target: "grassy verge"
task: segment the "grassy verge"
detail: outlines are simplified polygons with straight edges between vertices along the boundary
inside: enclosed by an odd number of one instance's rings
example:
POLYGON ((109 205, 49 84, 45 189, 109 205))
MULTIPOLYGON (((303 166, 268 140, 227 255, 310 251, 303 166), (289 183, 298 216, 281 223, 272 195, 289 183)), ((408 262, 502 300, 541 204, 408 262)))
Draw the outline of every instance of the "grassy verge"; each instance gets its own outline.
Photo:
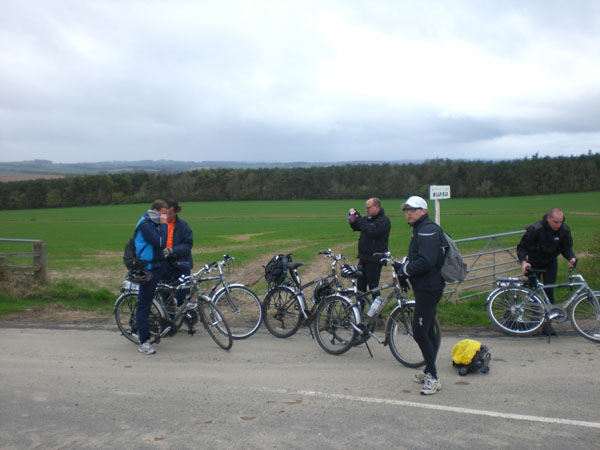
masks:
POLYGON ((115 295, 107 290, 88 290, 80 287, 76 283, 63 280, 44 286, 36 285, 30 286, 27 291, 16 289, 14 283, 3 283, 0 295, 0 317, 7 314, 26 310, 39 306, 51 308, 58 305, 69 308, 90 311, 108 315, 112 312, 115 299, 115 295))

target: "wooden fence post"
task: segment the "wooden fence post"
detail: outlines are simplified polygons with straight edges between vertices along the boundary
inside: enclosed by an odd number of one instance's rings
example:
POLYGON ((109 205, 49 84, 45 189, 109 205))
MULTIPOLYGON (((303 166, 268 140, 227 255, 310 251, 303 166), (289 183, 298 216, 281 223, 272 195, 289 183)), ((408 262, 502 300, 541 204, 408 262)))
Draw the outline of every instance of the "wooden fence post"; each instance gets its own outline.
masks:
POLYGON ((33 242, 33 250, 34 254, 33 258, 34 274, 35 279, 45 284, 47 280, 47 272, 46 249, 46 245, 45 241, 38 240, 33 242))

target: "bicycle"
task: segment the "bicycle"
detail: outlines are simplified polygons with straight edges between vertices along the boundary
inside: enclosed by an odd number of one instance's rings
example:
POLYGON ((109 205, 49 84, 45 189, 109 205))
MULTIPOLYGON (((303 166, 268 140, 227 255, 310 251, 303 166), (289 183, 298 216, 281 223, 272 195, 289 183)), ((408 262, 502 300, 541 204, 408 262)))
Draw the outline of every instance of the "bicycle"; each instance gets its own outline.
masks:
MULTIPOLYGON (((232 346, 233 341, 230 329, 225 319, 217 307, 208 296, 198 293, 198 284, 194 277, 187 275, 182 275, 175 283, 162 282, 158 283, 155 295, 152 301, 149 320, 151 337, 149 343, 159 343, 163 337, 175 336, 183 324, 187 323, 189 335, 195 334, 194 324, 199 320, 216 344, 228 351, 232 346), (177 305, 176 294, 181 290, 190 290, 181 305, 177 305)), ((135 317, 137 305, 139 286, 130 283, 124 285, 114 307, 115 320, 122 335, 130 341, 137 344, 138 340, 135 317)))
POLYGON ((263 320, 263 311, 260 299, 252 290, 240 283, 229 283, 225 280, 223 268, 235 258, 225 253, 222 260, 213 262, 205 265, 197 272, 193 274, 198 283, 215 282, 205 293, 220 310, 232 330, 233 340, 245 339, 257 332, 263 320), (213 276, 205 276, 217 269, 220 274, 213 276))
MULTIPOLYGON (((282 283, 270 287, 266 294, 262 304, 265 324, 270 333, 279 338, 286 338, 295 334, 301 325, 309 326, 313 320, 316 307, 322 299, 331 294, 341 287, 336 267, 339 262, 345 259, 342 254, 335 255, 331 249, 317 252, 327 258, 332 258, 331 273, 314 279, 303 285, 298 270, 304 263, 296 262, 288 263, 286 269, 291 281, 287 282, 287 276, 282 283), (310 307, 308 307, 304 290, 316 284, 310 307)), ((309 328, 311 335, 313 331, 309 328)))
POLYGON ((497 280, 495 289, 491 291, 486 300, 486 310, 492 322, 505 333, 517 336, 524 336, 534 334, 547 322, 555 321, 559 323, 566 322, 568 313, 568 317, 573 327, 579 335, 593 342, 600 343, 600 291, 594 291, 588 284, 581 274, 574 274, 575 265, 569 268, 568 282, 543 285, 536 274, 544 271, 529 269, 527 275, 527 280, 511 277, 497 280), (577 289, 563 302, 563 306, 558 306, 550 303, 544 288, 566 288, 577 289))
MULTIPOLYGON (((398 362, 407 367, 416 368, 425 364, 421 351, 413 336, 412 324, 414 315, 415 300, 407 297, 408 283, 400 279, 393 265, 395 261, 390 252, 374 254, 391 266, 392 281, 362 293, 356 289, 356 278, 352 278, 352 287, 327 297, 318 307, 314 324, 314 331, 319 345, 328 353, 335 355, 343 354, 353 347, 364 343, 371 356, 368 340, 373 337, 378 343, 389 346, 391 352, 398 362), (377 318, 380 311, 393 301, 397 303, 388 317, 383 341, 375 333, 377 318), (366 316, 363 310, 371 307, 371 295, 391 288, 393 289, 372 316, 366 316)), ((435 345, 438 349, 441 341, 441 332, 439 322, 436 317, 434 324, 436 339, 435 345)))

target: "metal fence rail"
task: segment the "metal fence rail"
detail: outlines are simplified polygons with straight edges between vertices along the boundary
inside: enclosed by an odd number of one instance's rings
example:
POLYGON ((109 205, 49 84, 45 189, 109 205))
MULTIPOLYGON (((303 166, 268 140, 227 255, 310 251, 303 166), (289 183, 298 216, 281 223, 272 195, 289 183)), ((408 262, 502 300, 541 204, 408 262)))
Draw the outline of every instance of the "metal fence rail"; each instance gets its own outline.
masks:
POLYGON ((47 278, 46 241, 27 239, 12 239, 0 238, 0 242, 17 243, 32 243, 32 252, 4 252, 0 253, 0 275, 4 272, 27 272, 31 271, 35 279, 45 283, 47 278), (11 263, 11 259, 16 258, 31 258, 33 263, 30 265, 15 264, 11 263))
POLYGON ((514 245, 506 246, 500 242, 499 238, 510 236, 521 236, 525 230, 515 231, 474 237, 455 240, 457 245, 479 241, 484 241, 483 249, 476 253, 467 254, 461 251, 463 259, 467 265, 468 271, 466 279, 461 282, 448 284, 444 293, 445 300, 454 302, 489 292, 495 280, 500 276, 509 274, 514 275, 520 273, 521 268, 515 250, 519 240, 515 240, 514 245))

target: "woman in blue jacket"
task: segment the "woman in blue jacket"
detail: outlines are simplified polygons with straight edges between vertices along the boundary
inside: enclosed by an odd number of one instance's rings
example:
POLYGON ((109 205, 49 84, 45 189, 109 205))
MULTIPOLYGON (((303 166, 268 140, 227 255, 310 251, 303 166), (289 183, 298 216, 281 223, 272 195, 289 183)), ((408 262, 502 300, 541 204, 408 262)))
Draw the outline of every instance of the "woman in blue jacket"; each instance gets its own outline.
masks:
POLYGON ((164 259, 163 251, 166 247, 168 230, 167 224, 166 203, 161 200, 155 200, 148 211, 141 217, 136 226, 136 236, 135 240, 136 254, 140 259, 147 262, 144 268, 152 273, 148 281, 140 284, 136 314, 136 323, 139 344, 138 351, 145 355, 155 354, 155 350, 149 342, 150 336, 149 316, 152 302, 158 282, 163 278, 167 265, 164 259))

